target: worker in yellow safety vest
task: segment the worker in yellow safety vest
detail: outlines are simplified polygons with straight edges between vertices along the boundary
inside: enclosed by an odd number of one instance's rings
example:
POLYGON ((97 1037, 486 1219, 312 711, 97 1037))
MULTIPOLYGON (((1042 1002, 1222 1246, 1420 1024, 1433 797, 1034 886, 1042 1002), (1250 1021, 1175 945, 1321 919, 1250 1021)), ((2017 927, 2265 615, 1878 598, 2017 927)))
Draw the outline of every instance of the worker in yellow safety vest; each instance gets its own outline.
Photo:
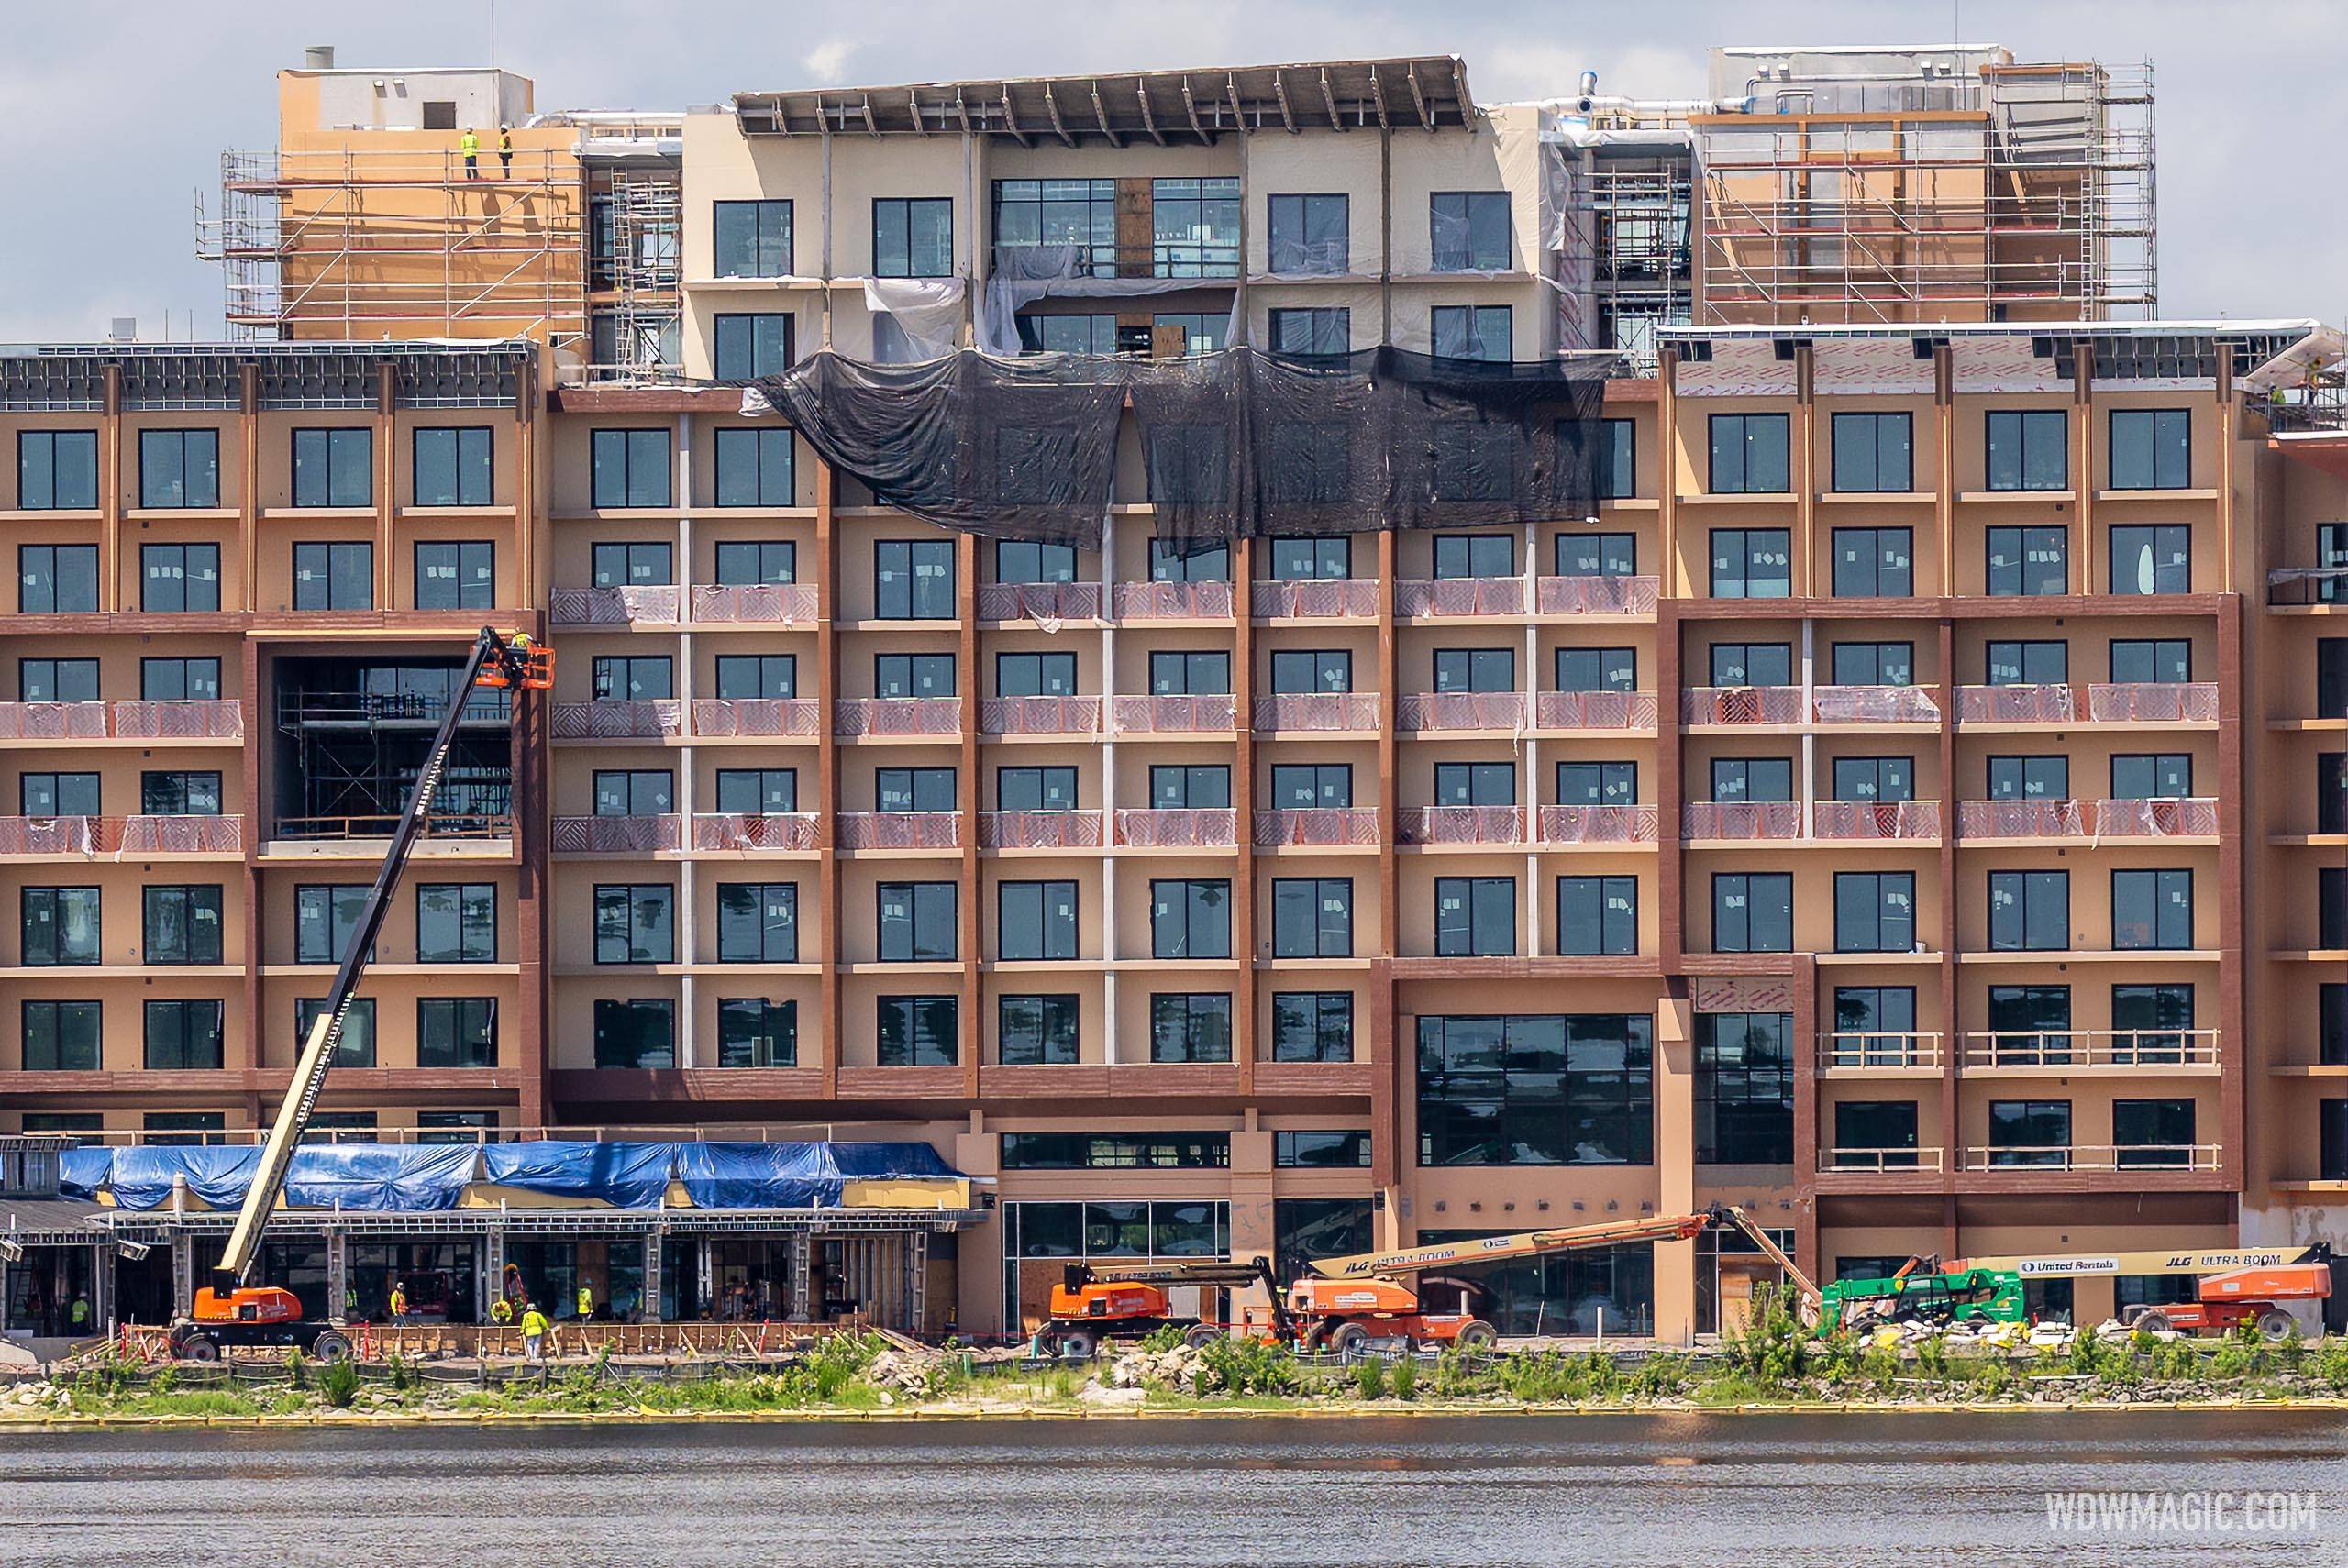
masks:
POLYGON ((502 167, 501 179, 511 181, 513 146, 510 124, 501 124, 499 131, 498 151, 502 167))
POLYGON ((550 1322, 540 1309, 534 1303, 524 1309, 520 1324, 525 1341, 526 1359, 532 1363, 543 1363, 545 1339, 550 1329, 550 1322))
POLYGON ((514 1310, 511 1303, 502 1297, 492 1302, 491 1314, 493 1322, 502 1325, 510 1325, 514 1318, 514 1310))
POLYGON ((404 1326, 408 1310, 408 1299, 402 1283, 395 1280, 391 1288, 388 1303, 390 1314, 394 1324, 404 1326))
POLYGON ((480 149, 480 139, 476 131, 469 126, 460 136, 460 149, 463 157, 466 179, 470 181, 478 180, 478 156, 480 149))
POLYGON ((578 1287, 576 1293, 576 1316, 582 1323, 591 1318, 593 1308, 593 1289, 583 1282, 578 1287))

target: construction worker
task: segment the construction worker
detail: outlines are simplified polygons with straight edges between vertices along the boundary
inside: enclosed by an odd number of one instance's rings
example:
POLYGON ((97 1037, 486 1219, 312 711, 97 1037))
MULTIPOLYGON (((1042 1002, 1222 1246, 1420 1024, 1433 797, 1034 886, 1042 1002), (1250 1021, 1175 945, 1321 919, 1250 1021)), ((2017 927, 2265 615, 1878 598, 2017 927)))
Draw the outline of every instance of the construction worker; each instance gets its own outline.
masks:
POLYGON ((581 1322, 588 1321, 592 1315, 593 1299, 592 1288, 582 1281, 576 1290, 576 1317, 581 1322))
POLYGON ((343 1316, 346 1321, 356 1320, 359 1315, 359 1296, 354 1285, 347 1282, 344 1295, 343 1316))
POLYGON ((89 1331, 92 1309, 86 1292, 77 1292, 69 1308, 69 1331, 73 1336, 80 1337, 89 1331))
POLYGON ((493 1302, 491 1309, 491 1316, 493 1322, 500 1325, 509 1325, 513 1322, 515 1314, 511 1302, 501 1297, 493 1302))
POLYGON ((402 1281, 395 1278, 391 1287, 388 1305, 391 1317, 394 1325, 404 1326, 409 1307, 408 1298, 402 1281))
POLYGON ((502 166, 502 179, 511 181, 511 173, 513 151, 510 124, 500 124, 498 151, 502 166))
POLYGON ((480 139, 474 128, 468 127, 461 134, 460 149, 463 156, 466 180, 478 181, 478 156, 480 149, 480 139))
POLYGON ((524 1309, 520 1324, 525 1342, 526 1360, 535 1364, 543 1363, 545 1340, 551 1327, 549 1320, 534 1304, 524 1309))

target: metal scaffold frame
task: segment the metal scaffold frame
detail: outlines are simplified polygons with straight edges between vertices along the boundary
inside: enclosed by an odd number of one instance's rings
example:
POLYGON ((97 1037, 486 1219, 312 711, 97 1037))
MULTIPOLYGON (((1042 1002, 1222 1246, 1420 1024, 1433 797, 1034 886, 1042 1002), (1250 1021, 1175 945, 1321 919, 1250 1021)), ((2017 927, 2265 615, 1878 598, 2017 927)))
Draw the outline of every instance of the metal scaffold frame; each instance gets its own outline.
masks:
POLYGON ((615 161, 594 197, 596 230, 588 260, 593 317, 596 323, 609 322, 609 351, 590 341, 588 376, 593 381, 630 382, 673 379, 682 371, 676 350, 681 310, 681 177, 674 168, 643 168, 615 161))

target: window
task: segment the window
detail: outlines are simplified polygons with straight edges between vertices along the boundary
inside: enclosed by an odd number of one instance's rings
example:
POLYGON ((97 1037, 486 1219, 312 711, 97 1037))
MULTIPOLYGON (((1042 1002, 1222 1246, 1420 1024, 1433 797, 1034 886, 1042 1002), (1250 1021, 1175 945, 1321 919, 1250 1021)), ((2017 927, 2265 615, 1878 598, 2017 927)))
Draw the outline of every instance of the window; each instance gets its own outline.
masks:
POLYGON ((874 656, 876 696, 884 699, 933 699, 951 697, 956 694, 955 656, 945 654, 883 654, 874 656))
POLYGON ((1637 575, 1635 536, 1628 533, 1610 532, 1588 534, 1561 534, 1556 539, 1554 548, 1555 571, 1561 577, 1625 577, 1637 575))
POLYGON ((1912 800, 1913 758, 1902 756, 1840 757, 1833 759, 1832 780, 1833 800, 1861 802, 1902 801, 1912 800))
POLYGON ((721 381, 746 381, 784 373, 793 361, 793 317, 788 313, 717 314, 713 320, 714 376, 721 381))
POLYGON ((591 552, 593 587, 604 588, 673 584, 672 547, 665 541, 613 541, 594 543, 591 552))
POLYGON ((1080 998, 1072 994, 1002 995, 998 1004, 998 1061, 1007 1066, 1076 1065, 1080 1059, 1080 998))
POLYGON ((1073 547, 1013 540, 999 540, 995 542, 995 580, 1008 584, 1067 583, 1076 580, 1077 554, 1073 547))
POLYGON ((1149 778, 1151 808, 1158 810, 1225 810, 1231 807, 1230 770, 1227 765, 1151 765, 1149 778))
MULTIPOLYGON (((2318 524, 2315 555, 2312 565, 2334 572, 2348 569, 2348 523, 2318 524)), ((2348 580, 2333 576, 2315 580, 2312 584, 2314 602, 2320 603, 2339 602, 2348 596, 2348 580)))
POLYGON ((373 608, 372 543, 360 541, 297 543, 293 546, 294 608, 297 611, 353 611, 373 608))
POLYGON ((761 999, 721 999, 717 1007, 719 1067, 784 1067, 796 1066, 796 1001, 761 999))
POLYGON ((959 955, 957 924, 958 888, 954 882, 887 882, 877 887, 879 958, 885 962, 955 962, 959 955))
POLYGON ((671 504, 670 434, 667 429, 598 429, 591 436, 592 485, 591 504, 597 509, 664 508, 671 504))
POLYGON ((1157 178, 1152 181, 1153 270, 1157 277, 1236 277, 1239 271, 1239 239, 1242 219, 1240 181, 1227 177, 1157 178))
POLYGON ((788 200, 726 200, 713 202, 714 237, 714 275, 723 278, 779 278, 790 276, 793 266, 793 204, 788 200))
POLYGON ((148 887, 143 889, 143 959, 149 965, 217 965, 222 963, 222 888, 217 885, 148 887))
POLYGON ((1509 806, 1516 803, 1516 765, 1511 762, 1438 762, 1434 767, 1434 802, 1437 807, 1509 806))
POLYGON ((1905 686, 1913 685, 1913 644, 1907 642, 1837 643, 1832 647, 1833 683, 1843 686, 1905 686))
POLYGON ((1985 673, 1987 683, 1992 686, 2022 686, 2060 685, 2067 682, 2067 643, 2061 640, 1992 640, 1985 646, 1985 673))
POLYGON ((22 545, 18 548, 20 598, 18 610, 23 613, 86 613, 97 611, 97 553, 95 546, 22 545))
POLYGON ((2333 1098, 2319 1101, 2320 1135, 2320 1179, 2333 1181, 2348 1180, 2348 1099, 2333 1098))
MULTIPOLYGON (((339 1067, 372 1067, 378 1065, 375 999, 371 998, 354 998, 346 1012, 331 1065, 339 1067)), ((306 1048, 311 1032, 326 1011, 326 998, 297 999, 293 1042, 297 1053, 306 1048)))
POLYGON ((795 768, 721 768, 716 771, 716 810, 721 813, 756 816, 790 813, 797 811, 795 768))
POLYGON ((1002 882, 998 887, 998 958, 1004 961, 1075 960, 1078 956, 1078 885, 1072 880, 1002 882))
POLYGON ((1274 956, 1282 958, 1349 957, 1353 950, 1353 884, 1351 878, 1274 878, 1270 884, 1274 956))
POLYGON ((1349 270, 1349 203, 1345 193, 1272 194, 1267 198, 1268 271, 1274 274, 1301 275, 1343 274, 1349 270))
POLYGON ((1278 1062, 1342 1062, 1353 1059, 1354 998, 1351 992, 1275 992, 1271 999, 1271 1059, 1278 1062))
POLYGON ((95 965, 101 961, 100 890, 94 887, 27 887, 20 890, 21 963, 27 966, 95 965))
POLYGON ((595 1066, 604 1069, 662 1069, 675 1066, 675 1002, 669 999, 595 999, 593 1013, 595 1066))
POLYGON ((875 770, 877 810, 892 812, 947 812, 958 809, 957 768, 951 767, 882 767, 875 770))
POLYGON ((1712 414, 1709 416, 1711 493, 1774 493, 1789 490, 1788 416, 1782 414, 1712 414))
MULTIPOLYGON (((795 449, 792 432, 787 429, 731 429, 717 430, 714 438, 714 501, 718 507, 786 507, 795 503, 795 449)), ((789 358, 788 332, 782 352, 789 358)))
POLYGON ((720 884, 716 890, 718 962, 788 964, 799 961, 796 883, 720 884))
POLYGON ((1986 530, 1986 592, 1990 596, 2057 596, 2068 592, 2067 528, 2057 526, 1992 526, 1986 530))
MULTIPOLYGON (((1015 318, 1022 352, 1108 356, 1118 352, 1118 322, 1115 315, 1059 313, 1043 314, 1022 313, 1015 318)), ((1103 261, 1103 269, 1113 269, 1113 261, 1103 261)), ((1102 275, 1114 275, 1106 270, 1102 275)))
POLYGON ((1561 691, 1631 691, 1636 690, 1635 650, 1628 647, 1561 647, 1555 651, 1556 689, 1561 691))
POLYGON ((2190 481, 2190 412, 2186 409, 2113 409, 2109 414, 2110 486, 2116 490, 2165 490, 2188 488, 2190 481))
POLYGON ((1631 876, 1560 876, 1557 880, 1557 911, 1558 952, 1564 955, 1629 955, 1637 953, 1637 878, 1631 876))
POLYGON ((1778 598, 1791 596, 1790 533, 1784 529, 1717 528, 1711 530, 1711 592, 1717 598, 1778 598))
POLYGON ((1150 541, 1150 578, 1152 581, 1229 582, 1231 575, 1228 546, 1222 544, 1185 547, 1154 536, 1150 541))
POLYGON ((430 610, 487 610, 495 606, 495 575, 493 541, 421 541, 415 546, 415 592, 416 608, 430 610))
POLYGON ((918 995, 914 996, 883 996, 878 999, 877 1061, 880 1066, 954 1066, 959 1061, 958 999, 950 995, 918 995))
POLYGON ((1988 874, 1991 948, 1995 950, 2063 951, 2070 947, 2067 871, 1994 871, 1988 874))
POLYGON ((220 772, 205 770, 149 770, 141 774, 140 812, 149 815, 220 815, 223 806, 220 772))
POLYGON ((881 619, 951 619, 955 616, 954 542, 947 539, 927 540, 883 540, 874 543, 876 616, 881 619))
POLYGON ((1434 575, 1439 579, 1498 579, 1516 576, 1513 536, 1503 534, 1439 534, 1434 541, 1434 575))
POLYGON ((1832 416, 1833 488, 1836 492, 1906 492, 1912 490, 1912 422, 1911 414, 1901 413, 1836 413, 1832 416))
POLYGON ((1631 499, 1636 495, 1635 441, 1635 421, 1625 418, 1606 419, 1600 447, 1598 498, 1603 500, 1631 499))
POLYGON ((1344 536, 1319 538, 1314 537, 1279 536, 1263 540, 1268 580, 1345 580, 1350 576, 1350 540, 1344 536))
POLYGON ((1629 805, 1637 801, 1636 762, 1561 762, 1556 765, 1556 803, 1573 806, 1629 805))
POLYGON ((1351 691, 1351 652, 1340 649, 1276 649, 1271 653, 1269 664, 1269 688, 1273 694, 1305 694, 1351 691))
POLYGON ((875 198, 872 203, 873 274, 878 277, 944 278, 953 274, 953 204, 950 198, 875 198))
POLYGON ((493 1068, 496 1064, 497 999, 481 998, 426 998, 417 1000, 417 1065, 421 1067, 493 1068))
POLYGON ((1717 873, 1712 877, 1713 952, 1792 952, 1792 878, 1790 873, 1717 873))
POLYGON ((1361 1130, 1279 1132, 1275 1134, 1275 1168, 1326 1168, 1368 1167, 1371 1163, 1370 1133, 1361 1130))
POLYGON ((357 928, 371 890, 367 884, 323 885, 298 885, 295 889, 295 962, 303 964, 332 964, 340 962, 357 928))
POLYGON ((217 508, 220 503, 217 430, 213 429, 144 430, 139 433, 140 506, 146 509, 217 508))
POLYGON ((795 582, 795 543, 786 540, 740 540, 717 542, 714 552, 717 584, 724 585, 781 585, 795 582))
POLYGON ((1845 1101, 1834 1105, 1833 1163, 1837 1168, 1910 1169, 1918 1167, 1916 1101, 1845 1101))
POLYGON ((1908 1063, 1911 1040, 1916 1030, 1915 989, 1911 987, 1840 987, 1834 992, 1833 1030, 1838 1038, 1828 1044, 1837 1065, 1899 1066, 1908 1063))
POLYGON ((1792 1161, 1793 1107, 1792 1016, 1787 1013, 1705 1013, 1698 1015, 1694 1084, 1697 1159, 1698 1164, 1785 1165, 1792 1161))
POLYGON ((2186 639, 2114 639, 2110 646, 2110 679, 2115 684, 2180 684, 2191 681, 2191 644, 2186 639))
MULTIPOLYGON (((98 682, 99 662, 96 658, 25 658, 18 660, 20 701, 30 702, 68 702, 99 701, 98 682)), ((216 660, 204 661, 216 666, 216 660)))
POLYGON ((1902 527, 1838 528, 1833 530, 1833 563, 1832 591, 1834 597, 1906 597, 1913 594, 1912 553, 1912 529, 1902 527))
POLYGON ((1437 692, 1509 692, 1516 690, 1513 649, 1506 647, 1491 648, 1438 648, 1433 652, 1434 689, 1437 692))
POLYGON ((325 429, 297 429, 293 432, 293 504, 297 507, 361 508, 373 505, 372 429, 364 426, 325 429))
POLYGON ((1418 1028, 1420 1163, 1428 1166, 1613 1165, 1645 1165, 1653 1162, 1653 1019, 1647 1015, 1419 1016, 1418 1028))
POLYGON ((144 1065, 148 1070, 217 1070, 223 1066, 223 1003, 218 999, 181 999, 177 1000, 149 1000, 144 1003, 144 1065))
POLYGON ((1718 802, 1780 802, 1792 801, 1792 760, 1785 757, 1715 757, 1711 764, 1711 801, 1718 802))
POLYGON ((2111 798, 2118 800, 2172 800, 2191 798, 2193 768, 2191 754, 2113 755, 2110 765, 2111 798))
POLYGON ((1159 959, 1208 958, 1224 959, 1231 957, 1229 880, 1222 878, 1160 878, 1152 880, 1152 957, 1159 959))
POLYGON ((1836 872, 1834 881, 1835 941, 1837 952, 1905 953, 1917 949, 1915 924, 1915 877, 1911 872, 1836 872))
POLYGON ((2114 1162, 2121 1168, 2184 1168, 2192 1165, 2195 1153, 2195 1104, 2190 1099, 2130 1099, 2112 1101, 2114 1162))
POLYGON ((2195 1024, 2195 988, 2191 984, 2154 983, 2151 984, 2115 984, 2111 988, 2111 1015, 2115 1052, 2128 1055, 2140 1063, 2183 1063, 2187 1035, 2195 1024))
POLYGON ((2110 591, 2115 594, 2144 595, 2189 592, 2191 589, 2191 526, 2189 525, 2114 525, 2110 530, 2110 591))
POLYGON ((1992 1032, 1992 1057, 1999 1065, 2068 1065, 2071 1061, 2071 993, 2068 985, 2052 986, 1991 986, 1988 990, 1988 1022, 1992 1032))
POLYGON ((2188 868, 2114 870, 2111 874, 2112 944, 2115 949, 2190 949, 2194 944, 2193 872, 2188 868))
POLYGON ((673 696, 672 661, 670 656, 598 656, 592 662, 592 691, 595 701, 662 701, 673 696))
POLYGON ((2066 1100, 1992 1100, 1989 1106, 1989 1136, 1988 1163, 1993 1166, 2062 1166, 2067 1165, 2071 1142, 2071 1103, 2066 1100))
POLYGON ((776 701, 795 698, 795 655, 721 655, 715 659, 716 694, 721 700, 746 701, 776 701))
POLYGON ((1507 271, 1512 264, 1510 196, 1506 191, 1434 192, 1430 198, 1432 270, 1435 271, 1507 271))
POLYGON ((1071 766, 1047 767, 1005 767, 997 768, 996 810, 1002 812, 1064 812, 1077 808, 1077 769, 1071 766))
POLYGON ((2319 867, 2318 902, 2319 937, 2316 946, 2322 949, 2335 949, 2348 945, 2348 871, 2337 867, 2319 867))
POLYGON ((999 697, 1073 695, 1078 684, 1076 654, 1070 652, 996 654, 996 687, 999 697))
POLYGON ((1150 998, 1151 1060, 1156 1063, 1224 1063, 1232 1060, 1230 995, 1220 993, 1153 993, 1150 998))
POLYGON ((1509 363, 1512 358, 1511 307, 1503 305, 1436 305, 1431 311, 1433 353, 1435 357, 1493 363, 1509 363))
POLYGON ((100 775, 96 773, 28 772, 20 774, 20 814, 28 817, 50 818, 102 815, 100 775))
POLYGON ((1104 1169, 1191 1169, 1227 1168, 1230 1163, 1228 1132, 1094 1133, 1014 1132, 1002 1134, 1001 1166, 1005 1169, 1045 1170, 1104 1169))
POLYGON ((418 427, 412 437, 412 480, 415 505, 421 507, 489 506, 493 501, 493 430, 486 425, 451 427, 418 427))
POLYGON ((2062 756, 1992 756, 1987 761, 1987 781, 1989 800, 2069 800, 2067 757, 2062 756))
POLYGON ((21 1034, 21 1068, 26 1071, 96 1071, 101 1065, 102 1004, 95 1000, 24 1000, 20 1005, 21 1034))
POLYGON ((1217 352, 1224 347, 1224 337, 1227 327, 1228 313, 1201 313, 1158 312, 1153 315, 1153 326, 1159 327, 1180 327, 1185 332, 1185 355, 1201 355, 1217 352))
POLYGON ((1353 803, 1352 766, 1341 764, 1283 764, 1271 767, 1271 810, 1348 809, 1353 803))
POLYGON ((667 884, 597 884, 593 890, 594 961, 600 965, 637 964, 667 964, 675 962, 674 930, 674 889, 667 884))
POLYGON ((2069 488, 2067 467, 2068 417, 2062 409, 2022 411, 1990 411, 1987 415, 1987 481, 1990 491, 2064 491, 2069 488))
POLYGON ((95 431, 21 430, 17 436, 17 510, 32 511, 95 509, 98 505, 95 431))
POLYGON ((1789 644, 1750 644, 1713 643, 1710 650, 1711 683, 1716 687, 1784 686, 1791 683, 1791 651, 1789 644))
POLYGON ((1272 353, 1297 357, 1345 355, 1350 351, 1350 310, 1345 307, 1272 307, 1268 315, 1272 353))
MULTIPOLYGON (((497 903, 495 885, 488 883, 422 884, 416 889, 417 961, 421 963, 493 963, 497 961, 497 903)), ((598 909, 599 943, 601 912, 598 909)))
POLYGON ((143 1115, 141 1143, 150 1146, 225 1146, 225 1114, 221 1112, 185 1111, 182 1112, 148 1112, 143 1115))
POLYGON ((427 130, 453 130, 457 128, 456 112, 458 104, 453 100, 424 100, 421 108, 421 128, 427 130))

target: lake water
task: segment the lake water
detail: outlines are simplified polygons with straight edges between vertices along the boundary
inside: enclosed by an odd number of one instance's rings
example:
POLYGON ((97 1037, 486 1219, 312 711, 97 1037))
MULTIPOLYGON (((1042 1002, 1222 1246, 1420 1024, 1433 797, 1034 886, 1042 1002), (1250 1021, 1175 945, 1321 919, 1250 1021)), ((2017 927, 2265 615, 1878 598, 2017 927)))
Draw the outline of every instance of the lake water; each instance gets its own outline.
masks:
POLYGON ((2348 1564, 2348 1420, 2337 1415, 2146 1413, 2142 1414, 1376 1418, 847 1424, 382 1428, 373 1430, 0 1433, 0 1563, 139 1565, 365 1564, 369 1568, 769 1562, 785 1568, 931 1565, 1286 1565, 1766 1564, 1769 1568, 2062 1564, 2348 1564), (2049 1528, 2047 1492, 2221 1493, 2236 1501, 2142 1518, 2132 1531, 2067 1533, 2049 1528), (2233 1531, 2182 1528, 2223 1507, 2233 1531))

